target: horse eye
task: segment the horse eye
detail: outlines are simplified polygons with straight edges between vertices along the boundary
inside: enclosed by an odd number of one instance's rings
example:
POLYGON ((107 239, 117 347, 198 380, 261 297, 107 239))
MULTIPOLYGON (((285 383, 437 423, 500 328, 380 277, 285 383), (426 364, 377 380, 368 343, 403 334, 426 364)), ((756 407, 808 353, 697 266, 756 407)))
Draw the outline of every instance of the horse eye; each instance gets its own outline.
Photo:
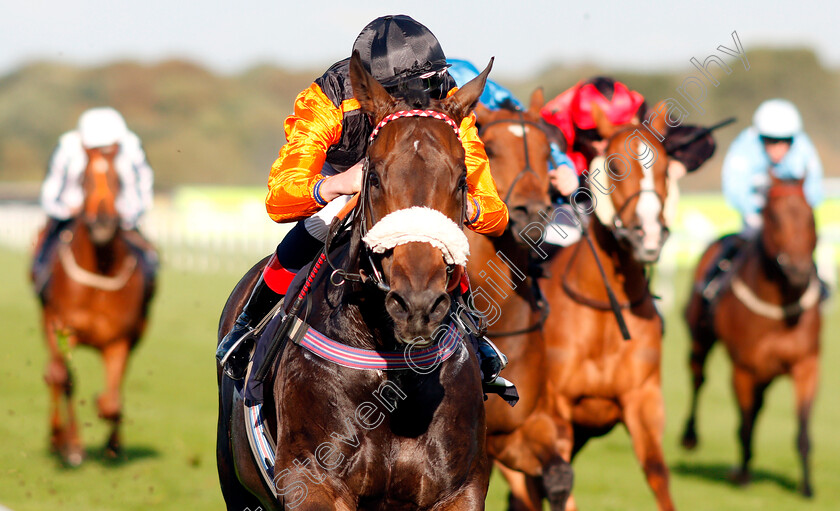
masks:
POLYGON ((380 180, 377 174, 371 171, 369 177, 368 175, 368 179, 369 185, 375 188, 379 188, 380 186, 380 180))

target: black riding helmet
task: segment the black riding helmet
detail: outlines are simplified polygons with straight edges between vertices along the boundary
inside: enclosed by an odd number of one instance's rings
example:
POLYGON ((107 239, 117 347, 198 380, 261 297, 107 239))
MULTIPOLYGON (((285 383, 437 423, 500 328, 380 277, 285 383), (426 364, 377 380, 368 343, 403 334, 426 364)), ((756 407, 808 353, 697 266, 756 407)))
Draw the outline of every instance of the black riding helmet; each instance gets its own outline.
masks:
POLYGON ((447 64, 445 55, 437 39, 428 28, 406 15, 379 17, 367 25, 361 32, 354 43, 353 51, 359 51, 362 64, 386 89, 391 95, 415 95, 423 92, 436 99, 442 99, 448 91, 444 89, 447 64))

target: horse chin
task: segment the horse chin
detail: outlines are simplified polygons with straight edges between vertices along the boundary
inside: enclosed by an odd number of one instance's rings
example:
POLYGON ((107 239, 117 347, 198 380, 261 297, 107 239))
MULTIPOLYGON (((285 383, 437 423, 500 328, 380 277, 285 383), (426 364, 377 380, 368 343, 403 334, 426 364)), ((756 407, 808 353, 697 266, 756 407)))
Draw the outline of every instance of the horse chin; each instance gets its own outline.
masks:
POLYGON ((435 342, 434 335, 436 329, 439 325, 429 325, 421 329, 409 328, 408 325, 401 325, 397 324, 395 327, 395 337, 398 343, 405 346, 410 346, 414 348, 422 348, 430 346, 435 342))

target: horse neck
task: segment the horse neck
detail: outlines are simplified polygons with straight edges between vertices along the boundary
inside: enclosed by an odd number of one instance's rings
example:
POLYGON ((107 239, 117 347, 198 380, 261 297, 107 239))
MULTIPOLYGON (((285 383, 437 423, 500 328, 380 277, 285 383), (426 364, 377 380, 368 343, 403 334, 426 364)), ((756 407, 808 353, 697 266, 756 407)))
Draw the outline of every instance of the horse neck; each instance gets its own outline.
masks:
MULTIPOLYGON (((610 283, 617 292, 625 295, 625 299, 632 302, 638 299, 643 293, 647 293, 648 283, 644 265, 635 260, 630 250, 624 247, 615 237, 611 230, 604 226, 596 216, 592 214, 588 230, 599 258, 610 283)), ((586 245, 586 240, 580 240, 579 245, 581 262, 575 265, 571 272, 579 274, 581 279, 593 285, 595 289, 603 288, 603 279, 591 252, 586 245)))
POLYGON ((73 235, 69 245, 78 265, 85 270, 106 275, 112 272, 122 261, 127 254, 128 250, 119 227, 114 236, 109 242, 102 245, 97 245, 92 241, 89 229, 83 220, 80 218, 75 221, 72 231, 73 235))
POLYGON ((504 291, 504 296, 497 291, 492 294, 502 308, 513 307, 529 306, 535 301, 530 284, 533 277, 529 274, 530 250, 517 243, 512 233, 508 228, 500 237, 491 238, 481 235, 471 235, 471 255, 468 270, 471 283, 474 288, 484 281, 489 283, 483 287, 491 287, 498 286, 504 291), (500 262, 499 252, 507 261, 500 262), (527 277, 524 282, 520 279, 523 274, 527 277), (520 274, 515 274, 514 269, 520 274))
POLYGON ((807 289, 808 284, 801 286, 792 286, 764 246, 763 237, 760 235, 747 246, 744 256, 744 263, 738 271, 738 275, 756 294, 769 303, 781 305, 795 302, 800 299, 807 289))

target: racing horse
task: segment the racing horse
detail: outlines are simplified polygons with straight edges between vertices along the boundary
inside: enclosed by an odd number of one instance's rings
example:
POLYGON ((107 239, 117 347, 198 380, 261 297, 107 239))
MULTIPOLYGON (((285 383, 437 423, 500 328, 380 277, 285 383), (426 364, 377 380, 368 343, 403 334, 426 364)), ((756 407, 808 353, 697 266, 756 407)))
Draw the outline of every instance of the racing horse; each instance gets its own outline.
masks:
POLYGON ((804 195, 801 181, 782 181, 773 177, 762 214, 763 226, 759 235, 745 243, 731 263, 728 281, 715 296, 704 296, 705 283, 711 267, 717 264, 724 240, 715 241, 704 253, 695 272, 695 283, 685 314, 692 338, 690 364, 693 381, 692 401, 682 440, 683 446, 692 450, 697 444, 696 417, 699 392, 704 382, 704 367, 707 356, 717 339, 722 340, 733 363, 733 385, 740 414, 739 438, 741 446, 741 463, 734 475, 735 482, 748 484, 754 426, 763 402, 764 392, 774 379, 783 375, 793 376, 799 430, 797 444, 803 472, 801 491, 806 496, 813 496, 809 463, 810 443, 808 424, 817 388, 821 319, 819 306, 821 286, 813 261, 817 238, 813 213, 804 195))
MULTIPOLYGON (((447 289, 458 279, 454 265, 464 264, 468 246, 461 227, 466 213, 466 158, 457 132, 462 120, 470 114, 481 92, 493 62, 476 78, 445 100, 416 105, 393 97, 365 70, 356 51, 349 62, 354 95, 375 126, 367 152, 362 188, 352 218, 349 242, 319 258, 312 268, 334 265, 335 269, 310 273, 304 286, 308 313, 298 320, 283 319, 278 314, 273 321, 303 321, 311 327, 299 342, 288 342, 273 364, 264 386, 276 451, 272 481, 262 479, 242 429, 244 409, 231 380, 219 372, 220 404, 217 456, 221 485, 228 509, 388 509, 483 510, 490 470, 485 443, 485 417, 477 359, 461 340, 437 365, 416 370, 365 370, 338 363, 303 346, 314 328, 320 341, 328 337, 337 352, 350 351, 368 361, 376 352, 384 356, 433 349, 443 342, 436 333, 454 331, 448 320, 451 302, 447 289)), ((259 265, 246 275, 231 295, 220 320, 220 337, 230 328, 247 296, 248 286, 259 276, 259 265)))
POLYGON ((49 271, 49 280, 41 291, 42 323, 49 352, 45 378, 51 393, 50 446, 68 466, 77 466, 83 461, 84 453, 79 435, 72 397, 73 377, 69 361, 69 353, 76 345, 87 345, 101 352, 104 364, 105 390, 97 399, 99 417, 109 422, 112 427, 104 451, 108 457, 118 457, 121 452, 120 423, 122 415, 121 388, 129 356, 145 329, 148 306, 152 296, 153 280, 144 276, 143 263, 120 226, 120 219, 115 204, 121 185, 114 163, 118 150, 116 145, 103 148, 86 149, 88 163, 83 175, 84 198, 81 212, 60 235, 49 271))
POLYGON ((522 239, 522 234, 541 229, 550 210, 548 163, 550 156, 550 127, 542 121, 539 112, 544 103, 543 90, 538 89, 532 94, 528 110, 501 109, 492 111, 480 105, 476 108, 477 121, 500 197, 504 199, 510 213, 510 223, 502 236, 495 239, 469 232, 471 256, 468 273, 474 287, 475 307, 486 309, 489 325, 487 335, 510 359, 502 375, 516 383, 521 400, 512 408, 500 399, 492 397, 485 404, 488 428, 488 453, 502 472, 511 487, 510 501, 514 509, 525 501, 538 501, 543 498, 533 485, 529 486, 524 474, 541 479, 552 509, 563 509, 571 487, 572 468, 558 453, 559 436, 551 412, 553 400, 549 392, 545 345, 542 328, 548 310, 536 285, 535 263, 541 262, 541 257, 522 239))
MULTIPOLYGON (((663 216, 668 193, 666 152, 661 142, 651 133, 667 134, 662 114, 652 118, 650 133, 637 124, 614 126, 593 103, 598 132, 608 143, 603 163, 593 162, 587 180, 591 183, 587 194, 583 188, 571 198, 575 211, 597 213, 576 221, 586 227, 580 241, 556 253, 549 266, 549 278, 540 281, 551 311, 544 328, 548 369, 561 441, 559 447, 564 459, 571 460, 589 439, 608 433, 619 421, 625 425, 630 435, 635 452, 661 511, 675 509, 669 491, 669 473, 663 457, 662 441, 664 418, 660 363, 663 325, 655 306, 646 275, 646 267, 657 261, 669 233, 663 216)), ((570 497, 567 508, 576 509, 574 499, 570 497)), ((665 110, 660 103, 653 108, 657 113, 665 110)))

